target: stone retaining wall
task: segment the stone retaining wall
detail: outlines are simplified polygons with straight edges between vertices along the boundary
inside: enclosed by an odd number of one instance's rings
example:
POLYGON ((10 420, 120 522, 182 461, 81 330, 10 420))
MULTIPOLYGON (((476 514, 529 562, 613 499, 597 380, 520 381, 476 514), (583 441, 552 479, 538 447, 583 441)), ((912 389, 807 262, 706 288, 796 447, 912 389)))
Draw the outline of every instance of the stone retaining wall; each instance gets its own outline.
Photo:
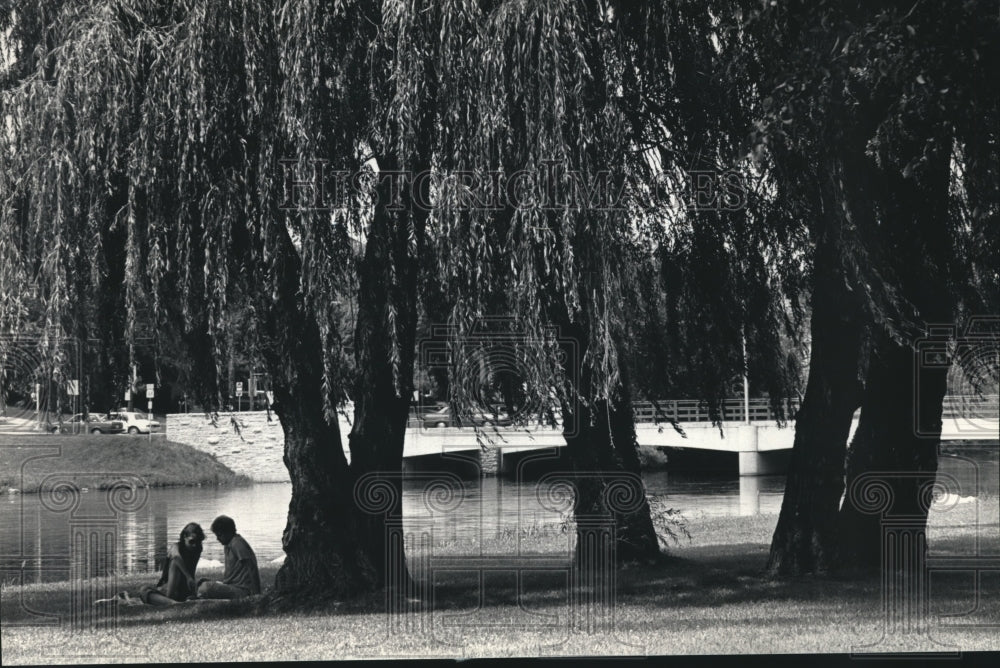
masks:
POLYGON ((201 413, 171 414, 166 416, 166 436, 172 441, 186 444, 211 455, 235 472, 247 476, 256 482, 289 482, 289 475, 283 463, 283 432, 276 415, 272 411, 270 423, 266 411, 220 414, 216 426, 201 413), (234 419, 239 426, 239 432, 233 425, 234 419))
MULTIPOLYGON (((270 423, 266 412, 261 411, 220 414, 216 426, 201 413, 179 414, 168 414, 165 419, 167 437, 172 441, 183 443, 209 454, 238 474, 246 475, 255 482, 289 482, 289 475, 282 461, 283 451, 283 433, 277 416, 272 411, 270 423), (233 419, 239 424, 239 434, 232 424, 233 419)), ((487 451, 469 451, 468 456, 478 457, 483 475, 501 475, 503 471, 501 450, 490 445, 487 451)), ((340 427, 345 439, 352 427, 342 417, 340 427)), ((420 435, 416 429, 411 429, 406 436, 411 439, 420 435)), ((407 465, 404 459, 404 471, 407 465)))

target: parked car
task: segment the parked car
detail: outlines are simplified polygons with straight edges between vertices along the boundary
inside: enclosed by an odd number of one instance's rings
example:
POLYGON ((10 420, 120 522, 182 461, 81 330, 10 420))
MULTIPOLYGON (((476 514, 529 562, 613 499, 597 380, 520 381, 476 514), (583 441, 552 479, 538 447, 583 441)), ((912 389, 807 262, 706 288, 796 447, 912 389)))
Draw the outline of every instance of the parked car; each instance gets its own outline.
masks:
POLYGON ((510 426, 512 422, 509 416, 504 411, 498 411, 495 415, 479 409, 475 409, 468 415, 464 415, 457 418, 453 417, 449 406, 445 405, 439 409, 423 414, 420 418, 424 428, 429 428, 453 426, 468 426, 472 425, 479 426, 510 426))
POLYGON ((160 427, 159 422, 149 419, 147 414, 120 408, 117 412, 109 414, 112 420, 119 420, 124 423, 126 431, 130 434, 138 434, 143 433, 147 434, 158 431, 160 427))
POLYGON ((54 434, 66 433, 70 431, 69 425, 65 421, 60 425, 59 421, 54 421, 50 418, 45 423, 44 428, 46 432, 54 434))
POLYGON ((126 432, 125 425, 123 421, 110 418, 96 414, 90 413, 86 420, 82 413, 73 415, 68 422, 69 429, 73 431, 88 432, 92 434, 118 434, 126 432))

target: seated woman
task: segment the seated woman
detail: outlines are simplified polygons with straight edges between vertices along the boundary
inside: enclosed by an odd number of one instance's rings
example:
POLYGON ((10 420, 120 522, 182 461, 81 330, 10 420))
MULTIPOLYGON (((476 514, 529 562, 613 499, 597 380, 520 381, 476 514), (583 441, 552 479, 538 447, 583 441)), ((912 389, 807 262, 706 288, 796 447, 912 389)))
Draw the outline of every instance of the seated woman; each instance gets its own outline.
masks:
POLYGON ((156 587, 144 586, 139 593, 141 600, 145 603, 160 606, 165 606, 197 597, 195 571, 202 552, 202 544, 205 538, 202 528, 196 523, 188 523, 181 532, 179 541, 169 546, 166 560, 161 577, 156 587))

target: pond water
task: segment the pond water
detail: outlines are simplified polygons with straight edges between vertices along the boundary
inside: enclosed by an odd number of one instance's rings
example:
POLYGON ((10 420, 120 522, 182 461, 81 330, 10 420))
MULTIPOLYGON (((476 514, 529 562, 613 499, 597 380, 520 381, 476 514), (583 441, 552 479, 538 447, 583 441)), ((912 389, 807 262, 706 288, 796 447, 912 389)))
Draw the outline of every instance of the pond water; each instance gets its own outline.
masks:
MULTIPOLYGON (((232 488, 204 487, 151 489, 126 503, 117 502, 118 512, 108 506, 108 493, 97 489, 80 494, 75 510, 67 500, 39 494, 6 495, 0 498, 0 561, 5 582, 29 582, 67 579, 72 572, 91 571, 89 575, 115 570, 120 573, 146 572, 159 569, 168 543, 175 540, 186 522, 199 522, 208 535, 199 570, 222 567, 223 550, 208 530, 213 518, 221 513, 235 518, 238 530, 253 547, 262 565, 282 559, 281 538, 291 494, 291 485, 274 483, 232 488), (80 533, 100 537, 81 548, 80 533), (79 563, 79 554, 90 552, 85 566, 79 563), (101 560, 111 558, 114 565, 101 560)), ((473 546, 487 536, 541 529, 561 534, 569 516, 568 507, 554 505, 543 484, 494 478, 464 478, 456 486, 451 500, 424 493, 426 480, 416 476, 403 482, 404 529, 432 525, 435 537, 463 539, 473 546)), ((678 510, 688 519, 778 513, 784 488, 784 476, 744 477, 701 472, 657 472, 644 475, 648 495, 662 507, 678 510)), ((958 481, 962 497, 998 498, 997 447, 992 445, 941 458, 940 472, 958 481)))

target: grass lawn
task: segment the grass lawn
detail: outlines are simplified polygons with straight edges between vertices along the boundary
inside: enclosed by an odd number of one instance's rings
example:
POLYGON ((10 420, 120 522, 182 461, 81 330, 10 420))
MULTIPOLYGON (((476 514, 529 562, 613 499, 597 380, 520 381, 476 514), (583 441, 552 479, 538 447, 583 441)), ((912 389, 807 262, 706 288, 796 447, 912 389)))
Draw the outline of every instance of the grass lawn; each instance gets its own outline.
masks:
MULTIPOLYGON (((105 611, 117 628, 76 632, 71 629, 72 585, 66 582, 4 588, 0 594, 3 663, 279 660, 382 657, 480 657, 618 654, 717 654, 1000 650, 1000 572, 984 573, 977 582, 971 573, 931 574, 926 624, 908 630, 900 623, 887 627, 881 579, 854 580, 831 578, 769 579, 761 575, 776 515, 739 518, 703 518, 688 524, 693 538, 674 546, 661 564, 619 570, 603 592, 612 605, 596 604, 593 587, 569 585, 567 559, 551 555, 530 563, 499 555, 480 560, 459 556, 467 546, 447 544, 432 576, 420 568, 421 554, 411 554, 411 567, 429 586, 423 601, 402 604, 408 611, 391 616, 380 597, 319 611, 292 613, 261 610, 251 602, 193 602, 164 609, 119 605, 105 611), (61 615, 56 626, 43 627, 30 610, 61 615)), ((979 553, 998 554, 996 512, 963 508, 931 518, 931 553, 971 554, 975 547, 974 523, 980 526, 979 553)), ((112 586, 132 591, 155 580, 155 574, 121 576, 112 586)), ((265 565, 261 575, 265 587, 272 583, 277 567, 265 565)), ((506 539, 483 547, 485 552, 500 555, 506 539)))
POLYGON ((9 493, 11 488, 24 492, 37 492, 43 480, 52 473, 67 474, 58 478, 74 480, 81 487, 101 488, 114 480, 114 475, 129 474, 141 476, 149 486, 216 484, 222 485, 250 483, 246 476, 238 475, 211 456, 186 445, 169 441, 164 436, 64 435, 0 435, 0 494, 9 493))

